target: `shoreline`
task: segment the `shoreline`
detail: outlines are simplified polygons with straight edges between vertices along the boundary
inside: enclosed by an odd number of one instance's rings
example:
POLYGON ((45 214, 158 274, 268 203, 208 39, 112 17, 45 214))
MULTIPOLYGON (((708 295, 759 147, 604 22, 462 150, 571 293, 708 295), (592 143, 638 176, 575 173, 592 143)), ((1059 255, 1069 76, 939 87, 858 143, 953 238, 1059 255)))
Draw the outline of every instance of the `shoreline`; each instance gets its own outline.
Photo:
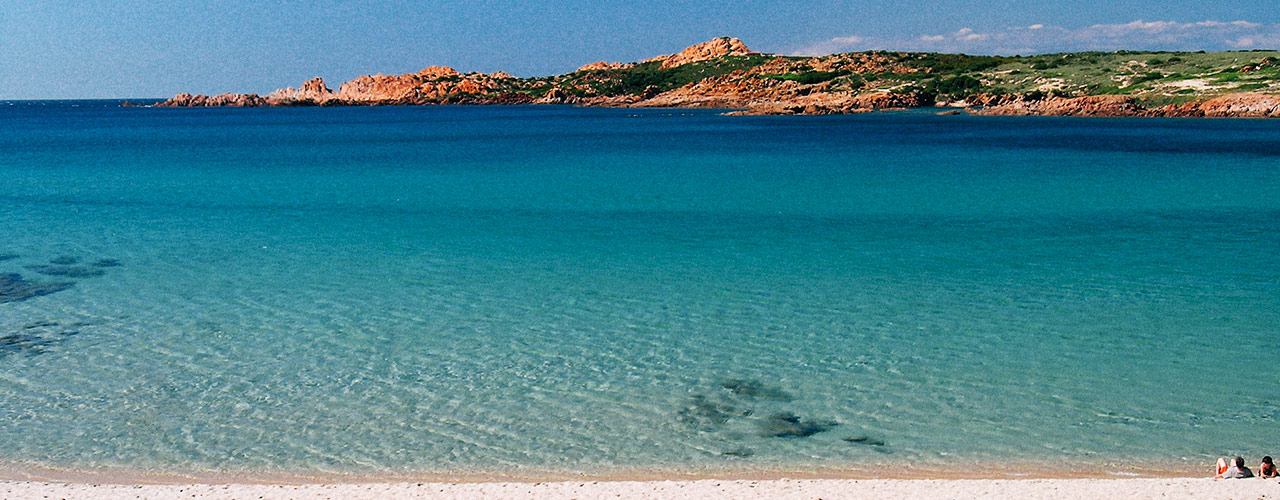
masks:
POLYGON ((309 498, 376 499, 424 498, 453 499, 494 498, 536 500, 610 498, 665 499, 768 499, 773 500, 892 499, 915 500, 931 498, 993 498, 1089 500, 1103 498, 1152 499, 1186 498, 1257 499, 1280 499, 1280 484, 1274 479, 1216 479, 1200 477, 1186 478, 1072 479, 880 479, 858 480, 819 479, 652 481, 591 481, 478 483, 453 482, 343 483, 294 485, 282 484, 107 484, 0 481, 0 498, 120 499, 183 498, 206 499, 230 499, 257 498, 261 500, 309 498))
POLYGON ((1146 108, 1137 105, 1133 98, 1126 96, 1089 96, 1066 98, 1053 97, 1034 102, 1016 101, 996 106, 931 104, 877 108, 851 108, 838 111, 826 110, 812 112, 779 102, 747 104, 738 102, 716 105, 672 103, 661 105, 604 105, 584 103, 547 103, 525 102, 509 103, 469 102, 438 104, 387 103, 353 103, 318 105, 168 105, 163 102, 154 104, 135 104, 125 100, 119 107, 166 108, 344 108, 457 106, 468 107, 515 106, 533 107, 563 105, 587 108, 644 110, 711 110, 725 116, 820 116, 912 111, 940 115, 1027 117, 1117 118, 1186 119, 1263 119, 1280 117, 1280 96, 1254 93, 1239 93, 1183 105, 1146 108))
POLYGON ((654 468, 619 468, 596 471, 552 469, 491 470, 471 469, 373 472, 273 471, 159 471, 118 467, 80 468, 0 462, 0 481, 18 481, 131 485, 136 484, 178 485, 189 484, 280 484, 297 485, 413 483, 421 482, 461 484, 566 482, 581 481, 612 482, 697 481, 715 480, 730 481, 776 481, 785 479, 827 481, 904 480, 912 481, 927 480, 963 481, 968 480, 1096 480, 1119 479, 1185 479, 1211 476, 1212 464, 1197 467, 1177 463, 1136 464, 1048 464, 1041 462, 1018 461, 1000 464, 990 462, 940 463, 923 466, 903 465, 865 465, 788 467, 654 468))
POLYGON ((940 467, 885 466, 830 469, 684 471, 651 469, 599 474, 548 471, 500 474, 463 471, 405 474, 362 475, 358 474, 168 474, 119 469, 75 470, 50 467, 21 469, 0 462, 0 498, 44 498, 109 500, 189 498, 198 500, 255 498, 262 500, 312 498, 339 499, 420 499, 467 500, 477 498, 526 499, 532 500, 616 498, 653 499, 885 500, 958 499, 1050 499, 1087 500, 1110 498, 1165 500, 1170 498, 1280 500, 1280 481, 1273 479, 1224 480, 1211 478, 1212 466, 1194 467, 1159 464, 1138 467, 1130 464, 1054 466, 1043 462, 983 463, 969 462, 940 467))

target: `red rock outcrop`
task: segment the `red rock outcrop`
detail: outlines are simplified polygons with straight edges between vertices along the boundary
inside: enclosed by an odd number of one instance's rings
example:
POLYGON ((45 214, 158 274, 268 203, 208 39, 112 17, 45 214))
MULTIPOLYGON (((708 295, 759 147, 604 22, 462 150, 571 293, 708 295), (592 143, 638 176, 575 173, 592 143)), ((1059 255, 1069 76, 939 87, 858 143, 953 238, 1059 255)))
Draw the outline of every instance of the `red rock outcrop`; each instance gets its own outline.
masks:
POLYGON ((995 94, 983 93, 969 96, 963 100, 967 106, 974 107, 992 107, 1006 104, 1024 99, 1018 96, 1010 94, 995 94))
POLYGON ((553 87, 546 92, 543 96, 533 101, 536 104, 575 104, 579 102, 579 98, 568 93, 558 87, 553 87))
POLYGON ((509 80, 511 76, 504 73, 492 75, 477 73, 462 74, 448 67, 433 66, 414 74, 390 75, 369 75, 358 77, 341 85, 337 94, 338 100, 359 104, 424 104, 436 102, 467 102, 467 98, 480 98, 487 95, 504 93, 500 80, 509 80))
POLYGON ((454 77, 460 76, 460 73, 451 67, 443 66, 430 66, 420 71, 417 75, 427 79, 436 79, 454 77))
POLYGON ((187 93, 181 93, 171 99, 154 105, 158 107, 256 107, 269 105, 267 100, 255 94, 238 94, 226 93, 213 96, 199 95, 194 95, 187 93))
POLYGON ((661 62, 661 68, 669 68, 691 63, 704 61, 732 55, 746 55, 753 54, 742 41, 736 38, 724 37, 719 37, 709 41, 691 46, 676 54, 665 55, 647 59, 644 63, 655 62, 661 62))
POLYGON ((288 106, 311 105, 364 105, 454 103, 530 103, 534 99, 528 95, 512 93, 504 81, 510 82, 514 78, 502 71, 491 75, 480 73, 462 74, 449 67, 431 66, 417 73, 396 75, 365 75, 342 84, 337 92, 331 91, 320 77, 307 81, 299 89, 289 88, 281 89, 262 97, 252 94, 226 94, 210 97, 200 95, 180 94, 158 105, 164 107, 212 106, 288 106))
POLYGON ((633 67, 635 63, 613 63, 601 61, 584 65, 575 70, 575 72, 593 71, 602 70, 608 70, 625 69, 633 67))
MULTIPOLYGON (((1018 99, 1002 102, 1000 96, 991 96, 989 102, 998 103, 984 109, 972 110, 972 114, 983 115, 1022 116, 1027 115, 1060 116, 1091 116, 1114 117, 1142 116, 1163 117, 1252 117, 1257 118, 1280 117, 1280 95, 1256 93, 1237 93, 1176 105, 1170 105, 1154 108, 1146 108, 1133 97, 1120 95, 1090 96, 1071 98, 1052 97, 1040 100, 1018 99)), ((971 99, 970 104, 980 104, 971 99)))
POLYGON ((1273 118, 1280 117, 1280 95, 1255 93, 1234 93, 1206 100, 1177 105, 1168 106, 1155 110, 1155 114, 1160 116, 1177 117, 1232 117, 1273 118))
POLYGON ((277 90, 264 97, 272 105, 280 106, 309 104, 316 105, 323 105, 337 98, 336 94, 325 85, 323 79, 316 77, 304 83, 300 89, 288 88, 277 90))
POLYGON ((973 114, 999 116, 1076 116, 1109 117, 1144 116, 1148 112, 1133 97, 1120 95, 1104 95, 1069 98, 1053 97, 1037 100, 1018 100, 982 109, 972 111, 973 114))
POLYGON ((841 93, 815 93, 784 100, 755 102, 748 105, 744 111, 733 113, 739 115, 791 115, 795 114, 816 115, 863 113, 881 110, 902 109, 933 105, 924 96, 917 94, 896 94, 888 92, 868 92, 863 94, 841 93))

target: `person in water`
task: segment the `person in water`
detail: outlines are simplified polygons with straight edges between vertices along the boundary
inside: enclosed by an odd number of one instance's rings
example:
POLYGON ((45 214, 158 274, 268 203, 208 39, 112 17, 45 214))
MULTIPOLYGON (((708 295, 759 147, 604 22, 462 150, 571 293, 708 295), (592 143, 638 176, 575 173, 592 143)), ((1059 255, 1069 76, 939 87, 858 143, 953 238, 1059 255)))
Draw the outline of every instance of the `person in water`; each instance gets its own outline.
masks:
POLYGON ((1275 478, 1279 476, 1271 456, 1264 456, 1259 466, 1258 477, 1263 478, 1275 478))
POLYGON ((1251 470, 1244 466, 1244 461, 1242 457, 1237 457, 1232 460, 1231 466, 1222 475, 1222 477, 1227 479, 1236 478, 1250 478, 1254 476, 1251 470))

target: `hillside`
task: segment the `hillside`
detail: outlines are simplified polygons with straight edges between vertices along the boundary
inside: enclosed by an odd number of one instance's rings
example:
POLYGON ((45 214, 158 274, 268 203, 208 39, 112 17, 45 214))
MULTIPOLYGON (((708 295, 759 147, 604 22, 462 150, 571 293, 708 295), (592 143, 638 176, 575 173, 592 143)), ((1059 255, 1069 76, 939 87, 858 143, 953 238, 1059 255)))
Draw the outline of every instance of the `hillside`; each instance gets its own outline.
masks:
POLYGON ((1124 116, 1280 116, 1280 51, 1207 52, 1090 52, 1011 57, 874 51, 811 57, 782 56, 752 52, 738 39, 723 37, 671 54, 632 63, 593 62, 565 75, 519 79, 505 73, 461 73, 446 67, 431 67, 414 74, 361 76, 332 91, 319 77, 295 89, 285 88, 262 97, 254 94, 224 94, 210 97, 180 94, 158 106, 286 106, 480 104, 536 104, 543 103, 637 107, 703 107, 733 109, 742 114, 819 114, 863 112, 888 108, 952 106, 983 114, 1038 114, 1124 116))

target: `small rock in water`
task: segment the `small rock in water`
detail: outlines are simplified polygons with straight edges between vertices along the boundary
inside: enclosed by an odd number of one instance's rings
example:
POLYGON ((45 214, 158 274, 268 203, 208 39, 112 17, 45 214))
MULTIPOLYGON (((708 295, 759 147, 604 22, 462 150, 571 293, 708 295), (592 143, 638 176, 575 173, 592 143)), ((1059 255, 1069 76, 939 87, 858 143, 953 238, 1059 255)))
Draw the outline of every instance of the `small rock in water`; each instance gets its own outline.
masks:
POLYGON ((62 283, 54 283, 38 284, 23 279, 21 275, 14 273, 0 273, 0 303, 16 302, 65 290, 71 287, 73 283, 66 282, 62 283))
POLYGON ((721 382, 721 386, 734 394, 752 398, 763 399, 787 402, 795 400, 793 396, 784 390, 778 387, 770 386, 756 380, 738 379, 728 379, 721 382))
POLYGON ((780 413, 758 422, 761 435, 768 437, 779 437, 783 438, 806 437, 829 430, 840 424, 831 421, 805 420, 791 413, 780 413))
POLYGON ((71 256, 60 256, 50 260, 50 263, 56 265, 72 265, 77 263, 80 261, 80 257, 71 256))
POLYGON ((93 266, 98 267, 117 267, 122 265, 122 262, 116 259, 111 259, 100 259, 92 263, 93 266))
POLYGON ((842 439, 843 441, 856 444, 881 447, 886 446, 886 443, 882 440, 870 438, 869 436, 854 436, 852 437, 846 437, 842 439))
POLYGON ((26 266, 26 268, 46 275, 79 278, 97 277, 106 274, 100 269, 94 269, 86 267, 77 266, 51 265, 34 265, 30 266, 26 266))

